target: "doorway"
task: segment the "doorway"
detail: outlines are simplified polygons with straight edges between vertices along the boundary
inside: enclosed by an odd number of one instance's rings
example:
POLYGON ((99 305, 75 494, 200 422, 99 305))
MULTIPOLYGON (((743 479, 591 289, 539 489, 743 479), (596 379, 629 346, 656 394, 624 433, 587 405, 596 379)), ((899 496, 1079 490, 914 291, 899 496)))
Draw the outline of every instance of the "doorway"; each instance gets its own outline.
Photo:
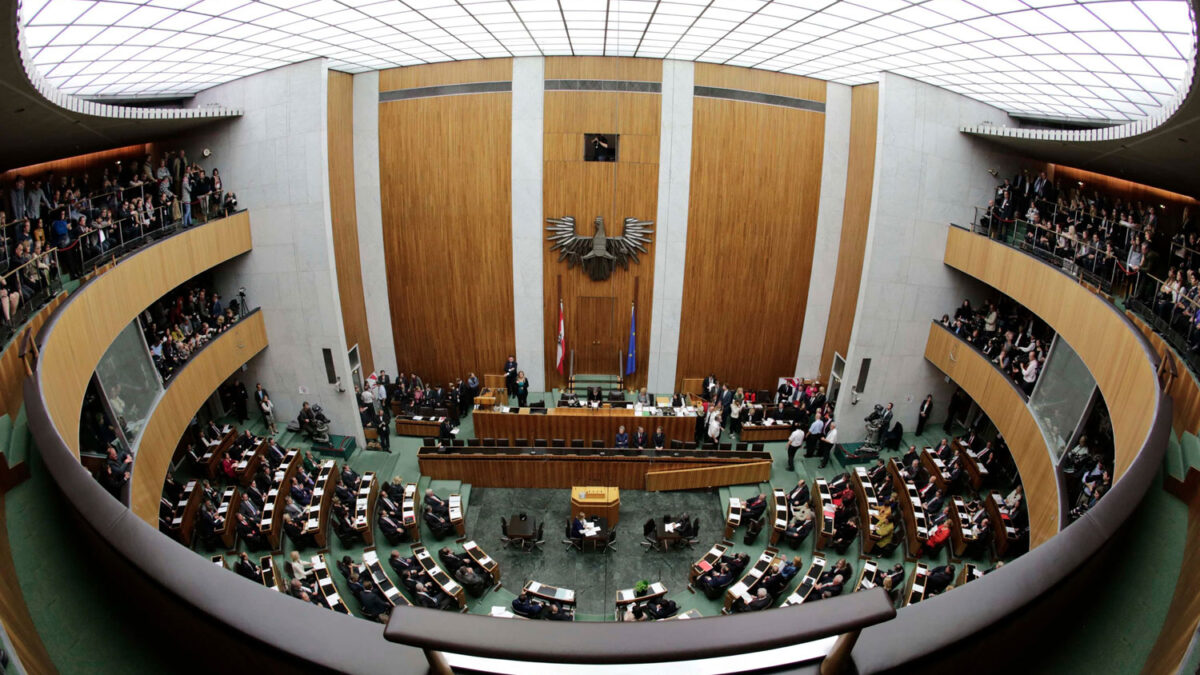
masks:
POLYGON ((580 348, 577 353, 578 359, 575 372, 581 374, 609 374, 614 372, 618 365, 618 359, 615 334, 615 297, 580 296, 577 301, 578 310, 577 321, 580 348))

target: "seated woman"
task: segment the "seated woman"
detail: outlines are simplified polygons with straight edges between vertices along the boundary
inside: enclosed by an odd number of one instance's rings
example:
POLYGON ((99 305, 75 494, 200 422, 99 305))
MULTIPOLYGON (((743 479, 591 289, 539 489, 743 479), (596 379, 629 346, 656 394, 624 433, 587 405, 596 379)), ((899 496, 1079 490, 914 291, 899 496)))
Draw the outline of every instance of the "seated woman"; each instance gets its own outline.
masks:
POLYGON ((629 436, 624 425, 620 425, 615 438, 614 448, 629 448, 629 436))

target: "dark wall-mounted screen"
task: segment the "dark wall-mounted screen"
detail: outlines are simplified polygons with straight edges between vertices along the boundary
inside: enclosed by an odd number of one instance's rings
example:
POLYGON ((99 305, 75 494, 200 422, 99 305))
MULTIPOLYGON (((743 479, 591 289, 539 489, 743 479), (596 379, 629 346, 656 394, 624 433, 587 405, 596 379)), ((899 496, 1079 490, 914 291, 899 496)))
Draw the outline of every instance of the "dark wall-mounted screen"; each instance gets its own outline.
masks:
POLYGON ((584 135, 584 161, 613 162, 617 161, 618 151, 618 134, 589 133, 584 135))

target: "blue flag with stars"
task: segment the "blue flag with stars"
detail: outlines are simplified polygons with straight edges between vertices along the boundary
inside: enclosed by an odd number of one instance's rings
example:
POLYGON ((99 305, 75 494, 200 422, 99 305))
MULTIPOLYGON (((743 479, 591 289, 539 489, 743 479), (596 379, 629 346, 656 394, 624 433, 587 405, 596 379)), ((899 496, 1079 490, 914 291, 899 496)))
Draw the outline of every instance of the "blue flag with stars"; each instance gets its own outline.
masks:
POLYGON ((635 372, 636 368, 636 305, 632 305, 631 312, 631 319, 629 337, 628 341, 627 360, 625 367, 625 375, 629 375, 635 372))

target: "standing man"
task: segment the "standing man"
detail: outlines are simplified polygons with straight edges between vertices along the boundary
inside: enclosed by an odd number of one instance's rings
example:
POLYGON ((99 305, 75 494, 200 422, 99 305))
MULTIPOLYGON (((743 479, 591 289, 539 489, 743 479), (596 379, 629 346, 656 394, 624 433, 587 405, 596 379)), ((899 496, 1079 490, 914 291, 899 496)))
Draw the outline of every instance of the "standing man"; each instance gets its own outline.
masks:
POLYGON ((514 356, 509 355, 504 366, 504 370, 507 392, 509 397, 515 397, 517 394, 517 380, 518 366, 514 356))
MULTIPOLYGON (((234 381, 233 402, 235 416, 239 422, 244 423, 248 418, 248 398, 246 389, 243 383, 239 380, 234 381)), ((265 414, 263 419, 266 420, 265 414)))
POLYGON ((731 408, 734 394, 727 384, 722 384, 720 397, 721 413, 721 425, 723 429, 731 415, 731 408))
POLYGON ((806 445, 805 458, 811 458, 817 453, 817 444, 821 437, 824 431, 824 421, 819 412, 814 415, 812 424, 810 425, 806 440, 806 445))
POLYGON ((916 435, 921 435, 931 413, 933 400, 932 394, 928 394, 919 407, 918 419, 915 431, 916 435))
POLYGON ((794 425, 788 440, 787 449, 788 464, 787 467, 789 471, 794 471, 794 458, 796 453, 804 443, 805 434, 799 425, 794 425))
POLYGON ((827 426, 826 430, 820 441, 820 448, 821 462, 818 468, 823 468, 828 464, 831 452, 836 445, 837 439, 836 422, 830 421, 827 426))
POLYGON ((780 385, 777 391, 777 403, 784 403, 790 401, 794 393, 794 389, 790 383, 785 379, 780 385))

